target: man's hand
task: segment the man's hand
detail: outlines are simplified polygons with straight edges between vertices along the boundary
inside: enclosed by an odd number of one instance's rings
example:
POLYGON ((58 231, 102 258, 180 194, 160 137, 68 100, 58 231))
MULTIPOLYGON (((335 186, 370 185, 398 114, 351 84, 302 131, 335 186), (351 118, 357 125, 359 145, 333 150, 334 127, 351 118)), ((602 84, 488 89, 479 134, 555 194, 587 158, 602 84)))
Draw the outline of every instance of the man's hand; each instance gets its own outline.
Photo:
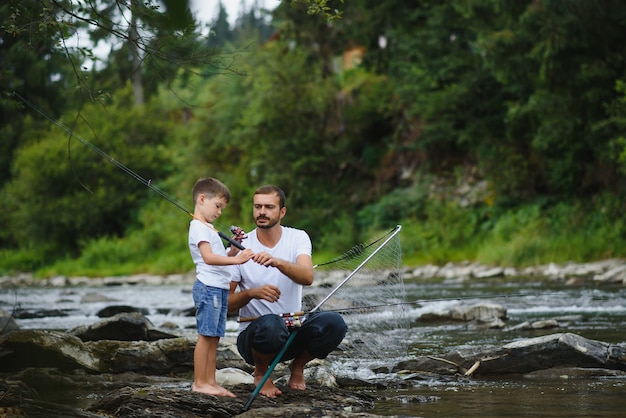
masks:
POLYGON ((280 291, 278 287, 271 285, 267 284, 257 288, 251 289, 252 295, 255 299, 262 299, 272 303, 277 301, 280 297, 280 291))
POLYGON ((274 257, 267 252, 259 252, 254 255, 252 259, 255 262, 267 267, 274 267, 278 269, 296 283, 306 286, 313 284, 313 268, 310 256, 302 254, 298 256, 295 263, 291 263, 282 259, 274 257))
POLYGON ((254 255, 252 259, 253 259, 253 261, 257 263, 265 266, 268 267, 273 266, 271 267, 276 267, 277 265, 277 260, 279 259, 275 259, 272 255, 267 252, 259 252, 254 255))

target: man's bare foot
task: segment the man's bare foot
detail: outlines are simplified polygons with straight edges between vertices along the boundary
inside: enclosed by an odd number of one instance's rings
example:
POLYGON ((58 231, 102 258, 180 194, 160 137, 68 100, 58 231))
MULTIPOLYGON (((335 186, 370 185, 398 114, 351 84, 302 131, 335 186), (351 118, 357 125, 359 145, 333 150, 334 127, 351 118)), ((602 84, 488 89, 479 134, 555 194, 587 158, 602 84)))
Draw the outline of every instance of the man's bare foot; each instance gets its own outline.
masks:
POLYGON ((289 382, 289 387, 294 390, 306 390, 306 384, 304 376, 303 369, 296 367, 295 368, 292 363, 291 370, 291 374, 289 382))
MULTIPOLYGON (((282 393, 274 384, 269 378, 264 384, 259 393, 270 398, 275 398, 281 395, 282 393)), ((256 386, 262 381, 263 376, 255 377, 254 382, 256 386)))
POLYGON ((225 388, 218 385, 212 385, 208 384, 202 385, 196 385, 195 382, 192 386, 192 391, 198 392, 210 395, 227 397, 231 397, 235 398, 237 396, 225 388))

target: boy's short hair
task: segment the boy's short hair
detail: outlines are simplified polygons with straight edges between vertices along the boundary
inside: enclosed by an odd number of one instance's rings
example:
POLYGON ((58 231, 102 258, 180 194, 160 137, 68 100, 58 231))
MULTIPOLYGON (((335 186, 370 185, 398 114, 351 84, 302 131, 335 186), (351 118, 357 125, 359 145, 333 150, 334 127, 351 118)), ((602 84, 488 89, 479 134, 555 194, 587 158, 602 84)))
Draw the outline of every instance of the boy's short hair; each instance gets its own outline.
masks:
POLYGON ((286 199, 284 191, 280 188, 276 186, 272 185, 263 185, 258 188, 253 195, 262 194, 271 194, 276 193, 279 198, 279 205, 281 209, 285 206, 286 199))
POLYGON ((192 189, 192 196, 194 204, 195 204, 199 196, 203 194, 210 198, 215 196, 223 198, 226 202, 229 202, 231 197, 230 191, 226 185, 220 181, 214 178, 208 177, 210 178, 202 178, 196 181, 192 189))

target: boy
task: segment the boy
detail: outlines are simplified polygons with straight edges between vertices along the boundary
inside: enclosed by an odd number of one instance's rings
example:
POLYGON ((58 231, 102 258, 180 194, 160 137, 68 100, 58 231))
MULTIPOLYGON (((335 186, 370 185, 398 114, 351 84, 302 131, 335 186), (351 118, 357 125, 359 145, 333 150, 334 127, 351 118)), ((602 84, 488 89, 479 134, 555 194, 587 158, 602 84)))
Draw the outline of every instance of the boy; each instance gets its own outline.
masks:
POLYGON ((194 352, 194 379, 191 390, 212 395, 235 397, 233 393, 217 384, 215 376, 218 340, 224 336, 228 304, 228 296, 231 278, 231 265, 242 264, 251 259, 254 254, 249 248, 233 256, 229 257, 219 236, 212 224, 220 215, 230 200, 230 192, 226 185, 214 178, 203 178, 196 182, 192 191, 194 203, 194 218, 190 223, 188 240, 191 256, 196 266, 196 280, 193 287, 193 297, 196 308, 196 317, 198 338, 194 352))

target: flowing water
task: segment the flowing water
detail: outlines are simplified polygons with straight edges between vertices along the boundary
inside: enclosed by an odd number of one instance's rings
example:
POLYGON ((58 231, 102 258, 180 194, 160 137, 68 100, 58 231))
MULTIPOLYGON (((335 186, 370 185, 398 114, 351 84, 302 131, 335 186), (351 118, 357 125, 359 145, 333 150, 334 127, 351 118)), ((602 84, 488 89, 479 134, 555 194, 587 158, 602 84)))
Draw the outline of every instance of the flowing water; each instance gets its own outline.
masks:
MULTIPOLYGON (((450 280, 417 281, 406 284, 407 300, 413 302, 404 306, 411 325, 404 338, 409 345, 408 358, 426 355, 440 356, 454 350, 481 352, 521 339, 558 332, 570 332, 592 339, 615 344, 626 344, 626 289, 622 287, 596 286, 589 284, 567 285, 561 282, 506 278, 476 281, 450 280), (480 302, 492 302, 504 306, 507 311, 507 326, 503 329, 480 329, 466 323, 436 322, 423 322, 417 319, 424 313, 444 311, 458 304, 473 304, 480 302), (559 318, 560 328, 534 331, 511 330, 512 327, 525 321, 534 321, 559 318)), ((403 389, 376 390, 376 395, 388 400, 379 401, 373 412, 382 415, 417 416, 515 417, 530 416, 555 417, 599 417, 624 416, 626 409, 626 377, 603 374, 594 378, 563 375, 542 378, 521 376, 460 378, 438 376, 425 380, 405 380, 402 385, 389 385, 403 389)), ((28 288, 0 290, 0 306, 10 312, 19 310, 17 322, 22 329, 67 329, 100 321, 97 311, 112 305, 128 305, 142 309, 157 327, 169 321, 194 334, 195 319, 186 313, 193 307, 189 285, 150 286, 136 285, 99 288, 28 288), (107 297, 105 301, 85 302, 93 294, 107 297)), ((337 373, 353 373, 362 378, 390 379, 373 373, 336 366, 337 373)), ((234 318, 227 323, 227 336, 236 335, 237 324, 234 318)), ((369 359, 362 358, 361 363, 366 365, 369 359)), ((391 376, 398 382, 403 376, 391 376)))

